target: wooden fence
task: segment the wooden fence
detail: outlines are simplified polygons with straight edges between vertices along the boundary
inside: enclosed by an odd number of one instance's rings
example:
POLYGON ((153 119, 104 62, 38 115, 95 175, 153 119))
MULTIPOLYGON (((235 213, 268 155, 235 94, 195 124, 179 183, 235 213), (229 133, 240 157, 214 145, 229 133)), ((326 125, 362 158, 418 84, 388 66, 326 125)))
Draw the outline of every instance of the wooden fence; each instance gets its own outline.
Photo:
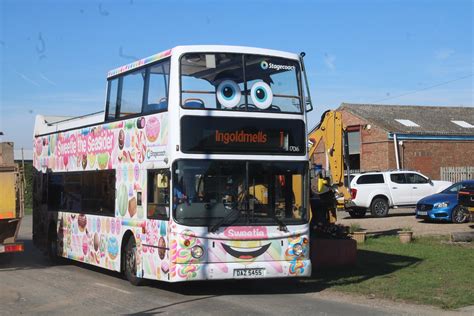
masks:
POLYGON ((449 181, 454 182, 462 181, 463 180, 474 179, 474 166, 467 166, 463 167, 441 167, 440 170, 441 180, 449 181))

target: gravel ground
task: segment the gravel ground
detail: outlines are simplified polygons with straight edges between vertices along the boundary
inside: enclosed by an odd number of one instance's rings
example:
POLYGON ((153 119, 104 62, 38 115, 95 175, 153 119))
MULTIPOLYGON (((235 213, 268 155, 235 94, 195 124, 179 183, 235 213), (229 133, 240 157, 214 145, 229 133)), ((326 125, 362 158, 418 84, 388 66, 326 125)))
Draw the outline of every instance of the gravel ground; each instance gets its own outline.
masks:
POLYGON ((398 209, 391 209, 388 217, 382 218, 372 218, 369 213, 364 218, 358 219, 351 218, 347 212, 338 212, 338 218, 337 223, 349 226, 353 223, 358 223, 361 227, 369 233, 376 234, 394 234, 402 228, 405 227, 411 227, 415 236, 428 235, 448 235, 454 232, 465 232, 474 231, 474 223, 457 224, 440 222, 441 223, 429 223, 415 218, 415 213, 414 209, 400 208, 398 209))

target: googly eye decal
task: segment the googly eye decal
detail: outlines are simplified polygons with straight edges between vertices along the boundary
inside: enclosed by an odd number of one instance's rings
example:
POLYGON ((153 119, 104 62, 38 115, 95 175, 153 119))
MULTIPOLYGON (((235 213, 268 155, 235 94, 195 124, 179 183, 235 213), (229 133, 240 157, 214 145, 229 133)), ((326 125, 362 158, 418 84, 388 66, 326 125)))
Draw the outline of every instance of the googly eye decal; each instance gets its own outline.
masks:
POLYGON ((250 92, 252 101, 256 107, 262 109, 266 109, 270 107, 272 103, 273 99, 273 94, 270 86, 266 83, 262 81, 258 82, 256 82, 252 87, 250 92))
POLYGON ((239 87, 237 83, 231 80, 224 80, 218 85, 217 90, 217 98, 220 104, 226 108, 232 108, 236 106, 240 103, 241 97, 241 92, 239 87))

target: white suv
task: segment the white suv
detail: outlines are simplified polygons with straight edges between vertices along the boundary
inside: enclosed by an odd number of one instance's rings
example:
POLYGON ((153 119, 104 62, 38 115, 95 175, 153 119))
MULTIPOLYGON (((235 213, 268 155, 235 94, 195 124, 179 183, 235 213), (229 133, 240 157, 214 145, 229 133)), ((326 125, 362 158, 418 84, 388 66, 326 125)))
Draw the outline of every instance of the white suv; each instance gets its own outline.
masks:
POLYGON ((446 181, 434 181, 420 173, 412 171, 399 171, 371 172, 355 174, 351 181, 351 195, 352 201, 355 206, 348 210, 351 217, 361 218, 365 216, 367 209, 370 209, 371 214, 376 217, 383 217, 387 216, 390 207, 399 206, 415 206, 418 200, 429 195, 437 193, 451 185, 453 183, 446 181))

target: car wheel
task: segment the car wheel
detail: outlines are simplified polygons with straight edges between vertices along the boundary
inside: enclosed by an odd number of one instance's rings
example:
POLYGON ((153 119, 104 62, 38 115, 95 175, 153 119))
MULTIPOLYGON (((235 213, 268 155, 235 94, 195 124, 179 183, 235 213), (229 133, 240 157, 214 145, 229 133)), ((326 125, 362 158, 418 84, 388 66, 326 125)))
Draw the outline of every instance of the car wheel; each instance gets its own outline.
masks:
POLYGON ((366 213, 366 209, 360 208, 356 209, 352 209, 349 211, 349 215, 353 218, 361 218, 365 217, 366 213))
POLYGON ((451 218, 453 223, 462 223, 467 222, 467 221, 469 218, 469 212, 464 208, 460 206, 456 206, 453 210, 451 216, 453 217, 451 218))
POLYGON ((383 198, 375 198, 372 202, 370 208, 372 216, 377 217, 386 217, 388 214, 389 210, 389 206, 387 200, 383 198))
POLYGON ((137 286, 142 285, 144 280, 141 278, 137 277, 137 250, 135 241, 133 235, 128 241, 127 245, 125 249, 124 258, 124 273, 127 280, 133 285, 137 286))

